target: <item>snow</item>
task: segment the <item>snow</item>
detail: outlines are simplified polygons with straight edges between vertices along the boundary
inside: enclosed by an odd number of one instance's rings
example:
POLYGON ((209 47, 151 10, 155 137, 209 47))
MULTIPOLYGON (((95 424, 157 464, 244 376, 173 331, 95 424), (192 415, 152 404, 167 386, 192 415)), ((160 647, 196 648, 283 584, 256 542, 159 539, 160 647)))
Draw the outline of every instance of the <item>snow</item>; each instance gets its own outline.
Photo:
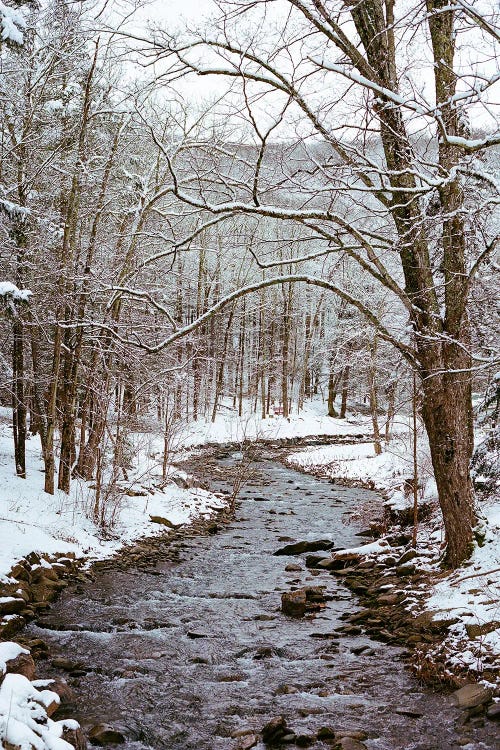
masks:
POLYGON ((21 290, 14 284, 10 282, 6 281, 0 281, 0 297, 10 298, 16 301, 20 301, 27 302, 32 294, 31 290, 25 289, 21 290))
MULTIPOLYGON (((307 471, 319 471, 327 477, 362 483, 383 492, 390 506, 395 510, 405 510, 413 501, 412 493, 408 492, 408 487, 404 481, 413 477, 413 466, 412 443, 408 433, 404 432, 404 421, 396 419, 393 438, 380 455, 375 455, 373 441, 351 445, 339 445, 323 446, 313 449, 305 449, 292 454, 287 458, 290 464, 307 471)), ((418 463, 420 468, 419 487, 419 499, 428 501, 436 498, 436 489, 431 469, 428 445, 424 436, 420 434, 418 444, 418 463)))
MULTIPOLYGON (((0 499, 0 580, 7 580, 7 574, 15 562, 33 551, 49 555, 57 553, 73 553, 95 559, 109 556, 121 546, 147 534, 159 533, 165 528, 150 522, 150 515, 162 516, 175 525, 189 523, 195 516, 208 515, 224 505, 224 500, 200 488, 182 489, 171 483, 162 490, 152 482, 146 483, 145 478, 149 468, 150 478, 154 479, 152 460, 142 453, 137 468, 131 475, 127 488, 144 492, 144 496, 130 496, 124 493, 116 497, 115 521, 110 534, 104 535, 88 516, 94 493, 88 483, 75 478, 69 496, 59 491, 52 496, 43 491, 43 465, 38 437, 29 439, 26 444, 27 479, 16 477, 12 455, 12 432, 10 426, 0 423, 0 473, 2 488, 0 499)), ((48 565, 42 558, 41 566, 48 565)), ((3 410, 8 415, 11 410, 3 410)))
POLYGON ((27 27, 23 16, 21 12, 6 5, 0 1, 0 23, 1 27, 0 38, 4 41, 10 41, 16 44, 23 45, 24 37, 22 31, 27 27))
POLYGON ((386 540, 382 539, 367 544, 352 548, 343 549, 336 553, 334 553, 334 557, 339 557, 351 555, 367 556, 384 552, 386 554, 389 548, 389 544, 386 540))
POLYGON ((288 418, 278 416, 262 419, 254 414, 241 417, 227 407, 227 414, 217 414, 215 422, 200 420, 187 426, 183 438, 184 447, 193 447, 207 443, 241 442, 246 439, 281 439, 312 436, 352 437, 370 433, 372 429, 370 419, 363 417, 348 419, 337 419, 326 416, 324 403, 318 402, 306 405, 300 414, 294 413, 288 418))
POLYGON ((12 219, 17 219, 23 221, 30 215, 30 210, 27 208, 4 198, 0 198, 0 208, 12 219))
POLYGON ((0 677, 6 673, 7 663, 15 659, 22 654, 28 654, 31 652, 14 642, 5 641, 0 643, 0 677))
POLYGON ((53 721, 48 717, 46 709, 53 703, 58 704, 60 700, 57 694, 49 690, 39 690, 24 675, 14 674, 6 674, 0 686, 0 742, 5 742, 24 750, 72 750, 72 746, 61 738, 65 728, 77 728, 78 724, 73 721, 53 721))

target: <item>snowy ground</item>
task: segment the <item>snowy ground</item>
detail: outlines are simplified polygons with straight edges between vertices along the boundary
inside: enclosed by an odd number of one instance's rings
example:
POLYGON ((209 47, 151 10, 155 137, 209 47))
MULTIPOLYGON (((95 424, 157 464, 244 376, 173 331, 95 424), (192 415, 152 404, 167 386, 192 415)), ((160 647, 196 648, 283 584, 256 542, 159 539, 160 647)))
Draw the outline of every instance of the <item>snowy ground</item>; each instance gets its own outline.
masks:
POLYGON ((138 468, 129 475, 129 481, 123 491, 144 492, 140 497, 119 493, 111 497, 107 509, 108 520, 113 521, 108 533, 104 536, 91 520, 94 492, 87 482, 75 480, 69 496, 59 491, 52 497, 43 491, 43 478, 39 439, 35 437, 27 441, 27 479, 20 479, 15 475, 12 453, 12 430, 5 422, 0 427, 0 479, 1 483, 0 506, 0 580, 4 580, 13 563, 33 551, 46 553, 71 552, 93 558, 106 557, 122 545, 146 534, 152 534, 165 528, 150 521, 150 516, 160 516, 175 524, 187 523, 195 516, 211 513, 225 503, 222 499, 200 488, 182 489, 170 482, 163 491, 154 487, 154 478, 147 472, 147 456, 141 456, 138 468))
MULTIPOLYGON (((481 518, 481 538, 470 560, 459 570, 444 577, 439 565, 444 535, 441 520, 438 514, 420 527, 418 535, 417 557, 413 561, 421 569, 429 572, 429 585, 415 597, 408 599, 408 609, 420 615, 423 607, 434 613, 435 620, 456 620, 439 650, 446 655, 446 662, 451 670, 470 671, 480 675, 492 665, 499 664, 500 654, 500 492, 494 497, 481 501, 478 508, 481 518)), ((375 456, 372 444, 328 446, 302 449, 288 457, 289 462, 305 471, 320 472, 326 476, 364 482, 383 492, 389 505, 396 509, 410 507, 413 502, 412 492, 405 492, 404 479, 413 475, 412 445, 409 437, 402 434, 393 440, 380 456, 375 456)), ((418 450, 419 480, 419 501, 437 501, 436 487, 432 476, 427 444, 421 436, 418 450)), ((387 549, 369 549, 365 546, 360 553, 368 555, 387 554, 387 549)))
MULTIPOLYGON (((411 442, 407 434, 401 433, 394 438, 379 456, 375 455, 374 445, 370 442, 351 445, 333 445, 310 449, 306 448, 289 456, 288 461, 306 471, 314 471, 320 469, 326 476, 352 481, 357 481, 384 492, 390 505, 395 508, 405 508, 413 501, 405 487, 405 479, 410 479, 413 475, 413 459, 411 442)), ((419 484, 419 495, 421 499, 430 500, 436 497, 436 489, 431 470, 427 446, 422 439, 418 452, 418 463, 420 471, 419 484)))
POLYGON ((361 416, 351 417, 347 419, 338 419, 325 416, 325 404, 320 401, 307 404, 299 414, 294 413, 287 419, 277 416, 262 420, 259 416, 252 414, 241 418, 231 409, 222 409, 213 423, 206 420, 199 420, 184 428, 182 435, 182 444, 187 447, 195 446, 211 442, 221 443, 228 442, 239 442, 245 439, 279 439, 319 435, 332 436, 353 436, 361 434, 370 434, 372 430, 371 420, 367 417, 361 416))
MULTIPOLYGON (((209 514, 223 505, 223 500, 199 488, 182 489, 170 482, 162 491, 160 482, 163 445, 160 426, 152 431, 131 435, 136 456, 126 482, 121 482, 122 491, 110 497, 105 510, 110 529, 104 536, 91 520, 94 497, 92 486, 80 480, 73 480, 70 496, 58 491, 52 497, 43 492, 43 467, 38 436, 27 440, 27 480, 19 479, 14 472, 12 433, 9 409, 0 408, 0 480, 2 488, 0 496, 0 580, 4 579, 12 564, 32 551, 47 553, 72 552, 92 558, 101 558, 109 555, 123 544, 163 528, 150 522, 150 516, 160 516, 175 524, 187 523, 196 515, 209 514), (127 491, 145 493, 138 496, 127 495, 127 491)), ((315 404, 289 420, 278 417, 261 420, 254 416, 239 418, 235 412, 227 410, 218 416, 215 423, 201 420, 179 428, 171 440, 172 457, 177 458, 188 449, 210 442, 237 442, 247 438, 278 438, 313 435, 356 435, 370 432, 370 421, 363 417, 352 420, 341 420, 324 417, 324 404, 315 404)))

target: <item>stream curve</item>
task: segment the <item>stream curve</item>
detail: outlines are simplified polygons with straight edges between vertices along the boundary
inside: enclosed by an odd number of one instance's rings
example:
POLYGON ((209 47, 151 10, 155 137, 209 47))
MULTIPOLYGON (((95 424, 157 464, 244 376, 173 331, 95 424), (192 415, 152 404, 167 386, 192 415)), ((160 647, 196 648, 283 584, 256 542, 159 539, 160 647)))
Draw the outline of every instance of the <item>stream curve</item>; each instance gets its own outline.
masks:
MULTIPOLYGON (((122 569, 112 562, 94 572, 94 581, 71 584, 39 624, 31 624, 28 634, 48 642, 52 656, 77 661, 80 669, 72 669, 69 681, 80 698, 76 716, 85 729, 103 720, 124 731, 124 750, 233 750, 239 745, 234 735, 248 728, 258 735, 268 720, 282 714, 297 735, 313 737, 321 727, 367 732, 366 746, 379 750, 451 750, 465 744, 448 697, 422 688, 404 668, 400 649, 372 641, 362 633, 341 635, 335 631, 343 625, 341 615, 357 610, 356 599, 340 582, 326 573, 314 577, 299 557, 277 557, 272 554, 290 540, 330 538, 336 547, 358 546, 357 526, 346 523, 346 514, 371 496, 371 491, 347 488, 294 471, 266 457, 255 464, 251 480, 242 488, 234 522, 212 535, 182 537, 169 544, 170 559, 151 559, 147 567, 122 569), (316 615, 302 619, 287 618, 279 610, 281 593, 305 584, 326 585, 331 601, 316 615), (285 571, 291 561, 300 565, 300 571, 285 571)), ((233 453, 204 468, 213 490, 230 492, 232 482, 229 476, 241 457, 233 453)), ((487 731, 475 736, 470 748, 495 748, 494 741, 487 731)), ((48 676, 62 674, 56 658, 48 676)), ((312 746, 318 750, 332 746, 315 739, 312 746)))

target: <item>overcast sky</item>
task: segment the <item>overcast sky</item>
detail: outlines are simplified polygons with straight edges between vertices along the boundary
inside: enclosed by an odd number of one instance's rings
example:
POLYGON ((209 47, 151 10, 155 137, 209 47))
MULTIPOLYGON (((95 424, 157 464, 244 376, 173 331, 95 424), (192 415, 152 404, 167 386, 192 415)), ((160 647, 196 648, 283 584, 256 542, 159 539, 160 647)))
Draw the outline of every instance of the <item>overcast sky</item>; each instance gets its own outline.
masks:
MULTIPOLYGON (((157 25, 164 26, 170 31, 187 26, 189 29, 202 28, 207 26, 202 19, 221 13, 214 0, 152 0, 145 8, 141 9, 135 18, 134 25, 147 34, 147 25, 157 25)), ((188 100, 195 101, 207 98, 212 98, 221 94, 225 84, 220 77, 216 80, 208 77, 198 78, 191 76, 187 81, 177 82, 176 86, 188 100)), ((428 98, 432 100, 433 86, 429 71, 423 69, 420 73, 417 67, 423 63, 417 61, 413 76, 416 85, 422 91, 429 89, 428 98)), ((487 114, 482 106, 477 106, 473 111, 478 123, 492 128, 494 117, 491 113, 487 114)), ((476 57, 477 52, 469 46, 459 53, 465 66, 476 57)), ((477 0, 490 7, 496 4, 497 0, 477 0)))
POLYGON ((141 14, 144 17, 149 18, 152 22, 172 24, 176 25, 183 20, 195 25, 205 16, 216 9, 212 0, 154 0, 141 14))

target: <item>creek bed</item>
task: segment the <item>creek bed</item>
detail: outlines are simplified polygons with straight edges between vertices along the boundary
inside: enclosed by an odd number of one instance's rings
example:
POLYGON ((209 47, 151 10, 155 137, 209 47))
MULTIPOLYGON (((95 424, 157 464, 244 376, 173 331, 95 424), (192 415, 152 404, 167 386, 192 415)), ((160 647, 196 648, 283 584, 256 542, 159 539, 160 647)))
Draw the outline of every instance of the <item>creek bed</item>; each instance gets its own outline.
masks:
MULTIPOLYGON (((337 730, 361 730, 367 732, 366 746, 379 750, 448 750, 465 744, 463 729, 455 729, 458 716, 448 697, 422 688, 405 669, 400 650, 371 640, 363 634, 341 635, 334 631, 344 624, 340 615, 357 610, 356 600, 340 582, 326 573, 314 577, 305 567, 302 557, 277 557, 272 554, 290 540, 331 539, 336 547, 358 546, 357 527, 346 522, 347 514, 374 495, 370 491, 343 487, 294 471, 267 457, 256 462, 250 482, 242 488, 234 522, 221 527, 216 534, 180 538, 171 542, 166 555, 151 555, 146 566, 121 566, 112 562, 94 571, 94 581, 71 585, 44 616, 42 626, 31 624, 28 635, 45 639, 53 657, 63 657, 79 664, 68 679, 80 698, 76 716, 85 729, 104 721, 125 733, 124 750, 234 750, 239 742, 230 735, 248 727, 258 734, 269 719, 283 714, 296 734, 313 735, 325 725, 337 730), (325 584, 332 599, 318 614, 302 619, 287 618, 279 610, 281 592, 306 584, 325 584), (289 562, 300 563, 302 571, 284 571, 289 562)), ((240 455, 232 454, 203 466, 213 490, 229 492, 240 455)), ((476 731, 468 748, 495 748, 494 725, 476 731)), ((332 747, 315 740, 314 749, 332 747)), ((48 674, 62 674, 52 667, 48 674)))

